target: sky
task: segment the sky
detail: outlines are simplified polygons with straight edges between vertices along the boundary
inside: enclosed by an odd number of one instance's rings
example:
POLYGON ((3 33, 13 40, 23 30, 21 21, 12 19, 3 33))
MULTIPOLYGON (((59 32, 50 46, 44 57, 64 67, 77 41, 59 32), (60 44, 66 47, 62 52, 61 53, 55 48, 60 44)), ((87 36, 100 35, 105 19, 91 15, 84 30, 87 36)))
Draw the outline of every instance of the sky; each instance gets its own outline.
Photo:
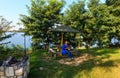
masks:
MULTIPOLYGON (((2 16, 9 21, 12 21, 12 24, 10 24, 15 26, 14 29, 18 29, 22 27, 24 26, 18 26, 16 23, 20 22, 19 17, 20 19, 20 14, 24 14, 27 15, 27 10, 26 5, 30 6, 31 2, 30 4, 30 0, 1 0, 0 3, 0 16, 2 16)), ((71 4, 73 3, 71 2, 75 2, 78 0, 66 0, 66 4, 64 8, 63 7, 63 11, 71 4)), ((104 0, 101 0, 101 2, 104 2, 104 0)))

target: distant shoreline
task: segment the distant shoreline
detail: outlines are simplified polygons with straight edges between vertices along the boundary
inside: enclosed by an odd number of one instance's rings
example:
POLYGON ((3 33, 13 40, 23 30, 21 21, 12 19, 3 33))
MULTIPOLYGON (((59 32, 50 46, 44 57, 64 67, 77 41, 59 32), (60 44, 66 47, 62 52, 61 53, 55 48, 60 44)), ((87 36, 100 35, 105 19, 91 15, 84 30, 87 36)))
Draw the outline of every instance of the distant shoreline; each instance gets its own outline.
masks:
POLYGON ((6 32, 25 32, 22 30, 9 30, 7 31, 3 31, 6 32))

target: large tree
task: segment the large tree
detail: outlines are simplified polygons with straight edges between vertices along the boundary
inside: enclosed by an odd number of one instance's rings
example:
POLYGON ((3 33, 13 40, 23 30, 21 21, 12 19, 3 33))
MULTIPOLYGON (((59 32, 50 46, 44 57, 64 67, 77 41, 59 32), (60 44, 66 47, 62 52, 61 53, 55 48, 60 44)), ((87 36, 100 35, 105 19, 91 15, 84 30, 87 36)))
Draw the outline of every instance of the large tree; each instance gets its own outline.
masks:
POLYGON ((70 6, 65 12, 65 16, 64 23, 71 26, 72 27, 76 28, 76 29, 80 30, 80 31, 82 34, 87 23, 86 21, 90 19, 90 16, 88 10, 85 8, 86 4, 85 6, 85 1, 79 1, 77 2, 73 2, 70 6))
POLYGON ((113 37, 114 36, 115 36, 119 37, 120 35, 120 25, 119 27, 120 23, 119 17, 120 15, 119 4, 120 4, 119 0, 106 0, 106 4, 104 3, 100 3, 100 0, 89 0, 89 1, 88 5, 86 5, 85 6, 85 1, 79 1, 76 3, 72 3, 74 4, 70 5, 70 8, 66 10, 65 14, 65 18, 64 23, 68 25, 72 26, 78 29, 78 31, 79 29, 82 37, 83 37, 83 41, 87 44, 85 45, 92 45, 96 43, 96 41, 99 47, 103 47, 104 45, 108 46, 108 45, 113 37), (87 9, 85 7, 87 6, 87 9))
POLYGON ((111 37, 112 38, 115 36, 119 37, 120 35, 119 30, 120 32, 120 25, 119 27, 120 23, 119 16, 120 15, 119 11, 119 7, 118 7, 120 4, 119 0, 106 0, 106 3, 100 3, 100 1, 98 0, 90 0, 90 2, 88 6, 89 9, 93 20, 93 26, 91 28, 91 35, 93 35, 93 39, 95 42, 96 40, 99 47, 103 47, 103 45, 108 46, 111 41, 111 37))
POLYGON ((49 36, 49 32, 48 32, 50 28, 53 28, 51 27, 55 24, 53 23, 60 23, 61 19, 62 19, 62 15, 61 11, 65 3, 64 0, 31 0, 31 6, 27 6, 28 10, 28 14, 30 15, 21 15, 21 20, 23 23, 25 27, 25 33, 31 35, 32 37, 33 44, 36 46, 39 46, 39 44, 47 39, 49 39, 48 36, 49 36))
POLYGON ((110 34, 110 38, 117 37, 118 40, 120 40, 120 18, 119 20, 120 16, 120 6, 119 8, 120 4, 120 1, 118 0, 106 0, 106 4, 108 7, 109 9, 110 7, 110 14, 111 18, 109 20, 107 25, 111 26, 111 30, 113 30, 108 34, 110 34))
POLYGON ((90 27, 93 23, 92 24, 93 20, 92 19, 91 21, 92 17, 88 9, 86 8, 84 7, 86 7, 85 2, 86 1, 79 1, 77 2, 75 4, 75 2, 72 4, 70 6, 66 11, 65 13, 65 17, 63 18, 65 18, 64 23, 71 26, 72 27, 73 27, 79 30, 80 31, 80 35, 79 36, 83 37, 83 41, 88 45, 91 45, 91 40, 92 42, 91 38, 92 40, 91 30, 89 29, 90 27))
POLYGON ((93 20, 94 24, 91 29, 92 30, 91 34, 93 35, 93 39, 95 43, 97 40, 97 43, 99 47, 103 47, 103 45, 107 45, 108 41, 109 43, 108 35, 110 31, 110 27, 107 25, 106 24, 110 17, 109 10, 109 8, 104 4, 99 2, 99 0, 90 0, 90 2, 88 6, 92 16, 94 20, 94 22, 93 20))

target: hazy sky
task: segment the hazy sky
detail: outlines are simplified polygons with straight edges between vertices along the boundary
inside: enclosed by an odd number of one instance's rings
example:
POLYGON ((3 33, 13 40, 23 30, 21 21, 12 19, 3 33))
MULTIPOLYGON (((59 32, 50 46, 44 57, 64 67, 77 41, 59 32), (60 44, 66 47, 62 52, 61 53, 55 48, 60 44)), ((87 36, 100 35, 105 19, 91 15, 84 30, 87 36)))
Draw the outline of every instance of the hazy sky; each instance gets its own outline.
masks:
MULTIPOLYGON (((16 23, 20 21, 19 19, 19 15, 22 14, 27 14, 27 10, 26 5, 30 5, 30 0, 1 0, 0 3, 0 16, 2 16, 8 20, 9 21, 13 21, 12 25, 14 25, 17 27, 14 28, 18 29, 20 27, 17 26, 16 25, 16 23)), ((67 5, 69 5, 74 1, 78 1, 76 0, 66 0, 66 4, 64 9, 63 10, 69 6, 67 5)), ((102 0, 100 1, 104 2, 104 0, 102 0)))

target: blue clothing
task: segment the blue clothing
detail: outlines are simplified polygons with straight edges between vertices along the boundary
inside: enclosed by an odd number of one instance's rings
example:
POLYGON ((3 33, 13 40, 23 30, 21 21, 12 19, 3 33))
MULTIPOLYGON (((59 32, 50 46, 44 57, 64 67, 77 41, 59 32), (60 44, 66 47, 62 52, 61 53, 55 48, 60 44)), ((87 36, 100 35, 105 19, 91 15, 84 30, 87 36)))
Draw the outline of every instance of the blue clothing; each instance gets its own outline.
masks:
POLYGON ((67 49, 66 51, 67 45, 65 44, 63 44, 62 49, 62 53, 63 55, 67 53, 67 49))
POLYGON ((62 49, 62 55, 68 54, 68 58, 72 58, 72 54, 69 50, 65 50, 67 49, 67 45, 65 44, 63 44, 62 49))

